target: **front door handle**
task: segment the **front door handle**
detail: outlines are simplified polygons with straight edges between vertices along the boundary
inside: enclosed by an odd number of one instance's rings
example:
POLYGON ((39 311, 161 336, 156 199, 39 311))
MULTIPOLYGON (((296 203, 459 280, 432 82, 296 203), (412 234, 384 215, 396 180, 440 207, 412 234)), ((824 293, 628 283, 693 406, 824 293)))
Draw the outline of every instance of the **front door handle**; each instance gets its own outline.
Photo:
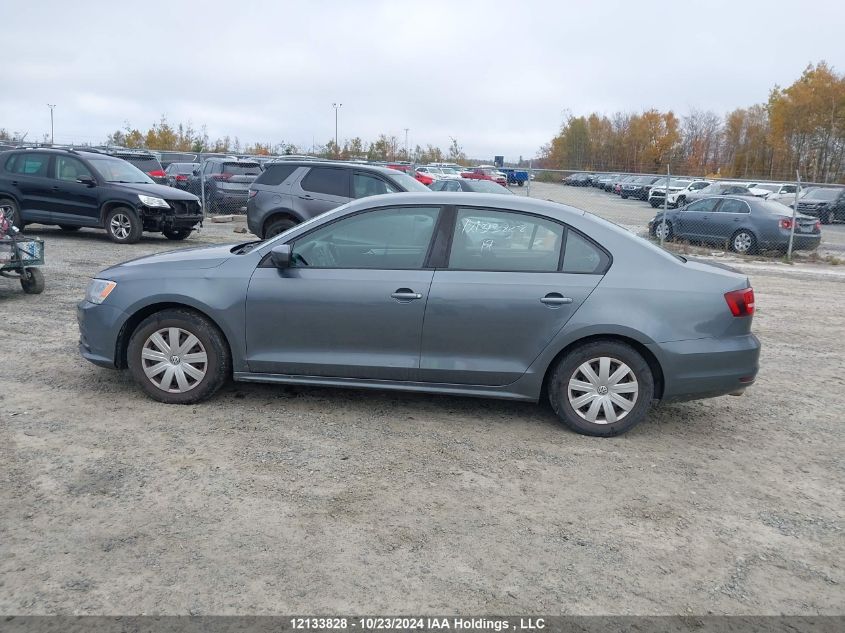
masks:
POLYGON ((550 293, 540 299, 540 302, 546 305, 553 306, 558 306, 573 303, 573 298, 569 297, 565 297, 559 293, 550 293))
POLYGON ((391 297, 395 299, 400 302, 407 302, 420 299, 422 298, 422 294, 414 292, 413 290, 406 288, 400 288, 391 294, 391 297))

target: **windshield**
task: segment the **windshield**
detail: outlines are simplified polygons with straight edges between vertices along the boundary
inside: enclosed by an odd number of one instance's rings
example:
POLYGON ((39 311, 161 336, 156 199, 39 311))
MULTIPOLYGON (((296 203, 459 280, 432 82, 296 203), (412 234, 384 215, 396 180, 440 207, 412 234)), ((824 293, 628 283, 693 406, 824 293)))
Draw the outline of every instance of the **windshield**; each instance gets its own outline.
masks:
POLYGON ((425 191, 429 193, 430 189, 412 177, 402 172, 397 171, 395 174, 390 174, 390 178, 399 186, 399 188, 405 191, 425 191))
POLYGON ((445 174, 454 175, 459 175, 460 171, 459 173, 456 169, 449 167, 442 167, 444 168, 440 168, 440 171, 445 174))
POLYGON ((802 197, 804 199, 810 199, 828 201, 835 200, 838 195, 838 190, 831 188, 815 188, 807 191, 802 197))
POLYGON ((756 188, 764 189, 772 192, 776 192, 780 189, 780 185, 770 184, 758 184, 757 183, 756 188))
POLYGON ((132 183, 155 184, 152 180, 138 168, 131 164, 121 159, 108 157, 89 158, 90 163, 102 178, 108 182, 132 183))
POLYGON ((469 180, 466 184, 471 191, 481 193, 495 193, 499 194, 506 193, 513 195, 511 191, 499 184, 489 180, 469 180))

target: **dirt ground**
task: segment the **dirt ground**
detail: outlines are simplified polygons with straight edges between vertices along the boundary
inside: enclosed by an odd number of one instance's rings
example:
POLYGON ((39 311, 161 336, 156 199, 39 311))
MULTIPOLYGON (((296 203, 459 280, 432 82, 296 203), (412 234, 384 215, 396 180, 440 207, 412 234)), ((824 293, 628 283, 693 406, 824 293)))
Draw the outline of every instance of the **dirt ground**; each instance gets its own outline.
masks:
MULTIPOLYGON (((662 406, 647 421, 623 437, 604 440, 579 436, 562 427, 548 407, 452 397, 232 384, 210 402, 190 407, 166 406, 145 398, 126 374, 97 368, 78 356, 75 308, 89 278, 106 265, 175 246, 152 236, 133 246, 116 246, 95 230, 66 235, 53 228, 34 228, 47 242, 46 292, 39 296, 24 296, 17 284, 0 278, 0 614, 241 614, 363 612, 401 613, 688 614, 840 614, 845 611, 843 522, 845 383, 845 272, 834 267, 747 264, 759 305, 754 329, 763 342, 760 379, 744 396, 662 406)), ((239 240, 231 224, 211 225, 185 245, 239 240)))

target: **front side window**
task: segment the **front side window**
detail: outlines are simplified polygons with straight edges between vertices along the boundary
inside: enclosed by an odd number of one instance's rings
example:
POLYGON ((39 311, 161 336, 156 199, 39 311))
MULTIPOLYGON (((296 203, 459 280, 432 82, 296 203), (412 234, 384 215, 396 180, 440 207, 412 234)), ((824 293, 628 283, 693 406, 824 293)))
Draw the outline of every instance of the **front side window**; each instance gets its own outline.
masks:
POLYGON ((699 181, 701 182, 695 182, 690 185, 689 189, 692 191, 702 190, 710 186, 710 184, 704 181, 699 181))
POLYGON ((687 206, 682 210, 685 212, 713 212, 721 200, 718 198, 709 198, 697 201, 687 206))
POLYGON ((301 181, 301 189, 315 193, 343 197, 349 197, 349 170, 340 168, 313 167, 301 181))
POLYGON ((388 193, 393 193, 399 190, 377 177, 369 174, 356 172, 353 176, 353 197, 360 198, 388 193))
POLYGON ((48 177, 49 154, 17 154, 17 160, 10 161, 11 165, 7 164, 7 168, 13 173, 24 175, 48 177))
POLYGON ((57 156, 55 163, 55 177, 60 180, 70 182, 75 182, 82 177, 92 178, 90 171, 80 160, 72 157, 62 156, 57 156))
POLYGON ((298 268, 391 269, 419 269, 423 267, 439 214, 439 207, 402 207, 369 211, 342 219, 317 229, 296 241, 293 246, 292 257, 293 266, 298 268))
POLYGON ((494 210, 464 208, 458 210, 449 259, 449 269, 541 272, 556 271, 558 267, 564 227, 550 220, 519 213, 494 210))

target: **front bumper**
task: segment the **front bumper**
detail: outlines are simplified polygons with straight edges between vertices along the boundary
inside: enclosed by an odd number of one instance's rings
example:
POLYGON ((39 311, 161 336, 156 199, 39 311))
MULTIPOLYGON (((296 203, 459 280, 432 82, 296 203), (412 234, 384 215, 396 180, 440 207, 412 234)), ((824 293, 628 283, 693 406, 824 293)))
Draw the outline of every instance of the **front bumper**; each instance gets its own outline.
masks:
POLYGON ((759 368, 760 340, 753 334, 722 339, 706 338, 656 344, 648 346, 660 363, 664 373, 664 389, 662 401, 668 402, 701 399, 731 394, 743 390, 755 381, 759 368))
POLYGON ((126 314, 120 310, 105 304, 94 304, 84 300, 77 305, 77 319, 80 333, 79 346, 80 354, 87 360, 99 366, 114 369, 118 366, 116 355, 118 337, 126 318, 126 314))

